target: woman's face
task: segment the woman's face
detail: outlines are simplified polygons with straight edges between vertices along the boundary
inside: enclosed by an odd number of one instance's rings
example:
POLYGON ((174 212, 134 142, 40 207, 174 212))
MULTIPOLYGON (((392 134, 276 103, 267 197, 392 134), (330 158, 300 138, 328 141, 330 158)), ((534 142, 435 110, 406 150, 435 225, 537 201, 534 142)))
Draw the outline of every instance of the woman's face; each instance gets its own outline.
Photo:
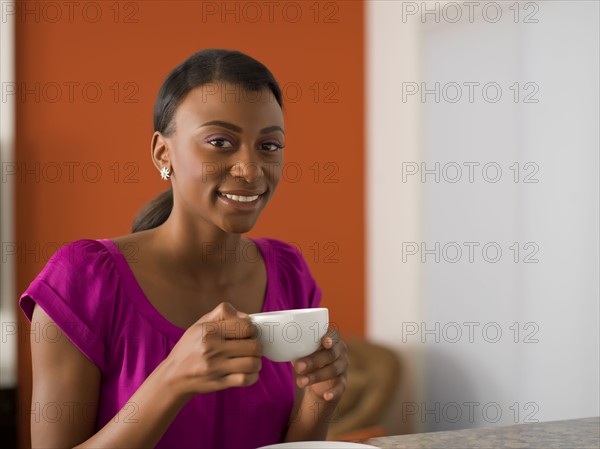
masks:
POLYGON ((265 88, 259 92, 249 92, 234 84, 216 82, 193 89, 179 106, 174 116, 175 132, 166 141, 164 156, 170 162, 175 203, 179 210, 193 220, 199 219, 213 224, 228 233, 245 233, 253 227, 263 209, 274 193, 281 177, 283 166, 284 123, 282 110, 270 90, 265 88))

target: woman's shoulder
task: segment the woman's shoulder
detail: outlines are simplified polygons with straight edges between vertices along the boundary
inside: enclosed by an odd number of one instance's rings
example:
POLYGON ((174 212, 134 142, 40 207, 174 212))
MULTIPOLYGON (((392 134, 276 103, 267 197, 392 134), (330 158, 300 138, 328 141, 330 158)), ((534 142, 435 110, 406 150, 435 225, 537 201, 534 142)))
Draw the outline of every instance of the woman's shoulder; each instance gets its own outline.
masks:
POLYGON ((106 363, 106 342, 114 319, 119 289, 119 277, 113 255, 105 239, 84 238, 73 241, 60 247, 52 256, 41 271, 32 281, 20 297, 19 305, 28 320, 32 321, 35 304, 41 307, 73 343, 81 349, 86 356, 102 369, 106 363))
POLYGON ((288 242, 272 238, 264 238, 258 239, 262 250, 268 254, 273 264, 274 270, 276 270, 279 281, 279 287, 285 294, 289 302, 285 304, 285 308, 296 308, 317 307, 320 301, 321 293, 320 287, 318 286, 309 266, 302 253, 302 246, 296 242, 288 242))
POLYGON ((111 282, 116 280, 116 268, 113 254, 105 239, 82 238, 63 245, 50 257, 45 265, 32 282, 27 290, 30 291, 40 284, 44 284, 52 288, 56 292, 65 293, 69 292, 71 296, 75 297, 79 294, 89 290, 92 285, 102 285, 104 289, 109 288, 111 282))
POLYGON ((292 242, 288 242, 274 238, 264 237, 253 239, 260 249, 264 257, 267 258, 270 263, 279 268, 284 268, 284 271, 289 271, 289 269, 293 269, 295 271, 303 270, 305 267, 305 263, 298 245, 292 242))
POLYGON ((272 238, 265 237, 257 239, 263 253, 268 255, 267 257, 273 262, 282 275, 293 275, 297 277, 311 277, 311 271, 303 255, 301 245, 296 242, 288 242, 272 238))
POLYGON ((130 263, 133 259, 138 263, 138 258, 141 254, 141 249, 144 248, 146 252, 153 246, 152 241, 154 237, 154 229, 151 229, 100 240, 108 247, 113 255, 122 255, 130 263))
POLYGON ((83 238, 68 243, 59 248, 52 256, 40 274, 48 272, 51 268, 55 269, 57 264, 63 269, 81 269, 87 266, 95 266, 99 264, 103 264, 106 260, 110 258, 110 251, 106 244, 100 239, 83 238))
POLYGON ((265 237, 252 239, 257 242, 260 246, 263 252, 268 251, 270 255, 278 257, 282 257, 288 259, 296 259, 300 254, 297 244, 293 243, 289 243, 285 241, 273 238, 265 237))

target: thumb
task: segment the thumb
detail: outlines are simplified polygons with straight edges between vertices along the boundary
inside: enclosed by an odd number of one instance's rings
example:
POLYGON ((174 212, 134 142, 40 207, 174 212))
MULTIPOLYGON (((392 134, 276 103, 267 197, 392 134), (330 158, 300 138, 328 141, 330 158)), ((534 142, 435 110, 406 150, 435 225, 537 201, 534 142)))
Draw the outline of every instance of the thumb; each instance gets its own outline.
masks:
POLYGON ((200 318, 199 322, 212 322, 223 321, 228 319, 239 318, 244 318, 249 316, 243 312, 239 311, 232 306, 229 302, 221 302, 218 306, 208 313, 200 318))

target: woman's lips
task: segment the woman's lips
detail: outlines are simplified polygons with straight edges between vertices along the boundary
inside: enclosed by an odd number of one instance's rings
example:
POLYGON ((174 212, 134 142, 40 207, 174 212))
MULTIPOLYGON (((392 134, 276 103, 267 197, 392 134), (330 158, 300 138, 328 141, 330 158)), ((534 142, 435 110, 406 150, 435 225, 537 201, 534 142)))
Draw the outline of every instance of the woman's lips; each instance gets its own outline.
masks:
POLYGON ((230 196, 238 197, 236 199, 227 197, 224 192, 217 191, 218 200, 230 208, 240 211, 252 211, 258 208, 259 205, 262 201, 265 192, 261 193, 258 193, 239 191, 227 191, 226 193, 230 196), (240 196, 246 200, 250 197, 258 196, 257 198, 251 201, 241 201, 240 196), (244 194, 240 193, 244 192, 244 194))

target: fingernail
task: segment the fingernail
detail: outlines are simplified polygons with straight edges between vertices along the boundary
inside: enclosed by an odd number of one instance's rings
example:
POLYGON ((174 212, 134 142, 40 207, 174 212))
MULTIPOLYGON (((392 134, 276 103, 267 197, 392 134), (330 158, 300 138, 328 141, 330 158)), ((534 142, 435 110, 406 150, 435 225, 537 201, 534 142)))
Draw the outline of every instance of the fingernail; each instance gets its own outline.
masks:
POLYGON ((301 373, 305 371, 306 367, 306 363, 304 362, 298 362, 296 366, 296 369, 298 373, 301 373))
POLYGON ((240 318, 247 318, 249 315, 241 311, 237 311, 237 316, 240 318))
POLYGON ((324 394, 324 398, 327 400, 329 400, 333 399, 333 393, 329 392, 328 392, 324 394))
POLYGON ((299 383, 301 387, 303 387, 307 385, 309 381, 308 377, 307 377, 304 376, 299 378, 299 383))

